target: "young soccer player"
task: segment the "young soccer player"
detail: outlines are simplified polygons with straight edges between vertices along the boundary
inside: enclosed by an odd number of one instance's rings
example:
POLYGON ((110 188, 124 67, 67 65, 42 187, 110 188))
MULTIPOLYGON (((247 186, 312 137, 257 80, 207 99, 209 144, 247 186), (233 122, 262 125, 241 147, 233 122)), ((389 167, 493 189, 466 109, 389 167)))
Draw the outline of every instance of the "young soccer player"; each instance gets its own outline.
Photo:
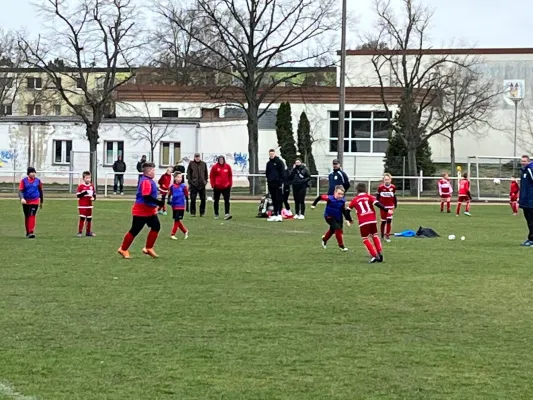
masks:
POLYGON ((173 168, 171 167, 166 170, 165 174, 162 175, 158 181, 159 189, 161 196, 161 201, 163 202, 163 206, 158 207, 158 214, 167 215, 166 208, 166 198, 169 192, 169 188, 172 182, 172 176, 173 168))
POLYGON ((451 198, 453 191, 453 187, 450 182, 449 177, 447 172, 442 174, 442 178, 438 182, 438 187, 440 199, 440 212, 442 213, 444 210, 444 204, 446 203, 447 214, 451 212, 451 198))
POLYGON ((466 206, 464 214, 471 217, 470 210, 470 204, 471 198, 470 187, 470 183, 468 179, 468 174, 464 173, 462 178, 459 184, 459 190, 457 207, 456 212, 456 216, 460 215, 461 204, 464 202, 466 203, 466 206))
POLYGON ((322 246, 325 250, 328 240, 335 234, 339 249, 344 252, 349 250, 344 246, 343 235, 343 217, 345 216, 349 221, 351 218, 346 208, 346 201, 344 195, 344 188, 341 186, 337 186, 334 191, 333 195, 322 195, 317 197, 310 208, 315 209, 318 201, 327 201, 324 213, 324 215, 326 222, 330 228, 322 237, 322 246))
POLYGON ((171 239, 177 240, 175 235, 178 229, 184 233, 184 239, 188 239, 188 231, 182 222, 183 220, 185 211, 189 209, 188 198, 188 188, 183 182, 183 174, 178 172, 174 176, 174 183, 169 189, 169 193, 168 204, 172 206, 174 223, 171 233, 171 239))
POLYGON ((516 176, 511 178, 510 189, 510 203, 513 213, 514 217, 518 214, 518 207, 519 209, 518 202, 520 188, 516 180, 516 176))
POLYGON ((137 235, 141 232, 145 225, 150 227, 145 246, 142 250, 143 253, 154 258, 158 257, 154 250, 154 246, 160 230, 160 222, 157 215, 157 210, 158 206, 162 206, 162 202, 158 198, 158 186, 154 180, 155 172, 155 165, 152 163, 144 163, 142 167, 143 173, 139 180, 135 202, 132 208, 132 224, 130 230, 126 233, 121 246, 117 251, 124 259, 130 259, 129 248, 137 235))
POLYGON ((78 186, 77 191, 79 217, 78 232, 77 236, 82 238, 84 225, 86 228, 86 236, 90 237, 97 236, 92 231, 92 220, 93 202, 96 198, 94 186, 91 181, 91 174, 89 171, 85 171, 82 176, 83 182, 78 186))
POLYGON ((27 176, 20 181, 19 188, 19 196, 25 218, 26 238, 31 239, 35 238, 36 215, 39 208, 42 208, 44 198, 42 184, 39 178, 36 177, 36 170, 32 167, 28 167, 27 172, 27 176))
POLYGON ((392 220, 393 218, 392 213, 388 213, 389 209, 397 209, 397 198, 395 194, 397 188, 392 183, 392 177, 390 174, 386 173, 383 178, 383 182, 378 188, 377 195, 376 197, 377 201, 384 205, 385 209, 380 211, 381 221, 381 238, 387 240, 385 241, 390 242, 390 236, 392 228, 392 220))
POLYGON ((349 211, 353 209, 356 211, 362 239, 365 246, 371 257, 370 263, 383 262, 382 246, 380 238, 378 237, 377 224, 377 218, 374 206, 378 207, 383 212, 387 213, 387 216, 392 216, 393 212, 393 208, 388 208, 377 200, 374 196, 368 194, 366 184, 360 182, 356 187, 357 196, 350 202, 348 209, 349 211))

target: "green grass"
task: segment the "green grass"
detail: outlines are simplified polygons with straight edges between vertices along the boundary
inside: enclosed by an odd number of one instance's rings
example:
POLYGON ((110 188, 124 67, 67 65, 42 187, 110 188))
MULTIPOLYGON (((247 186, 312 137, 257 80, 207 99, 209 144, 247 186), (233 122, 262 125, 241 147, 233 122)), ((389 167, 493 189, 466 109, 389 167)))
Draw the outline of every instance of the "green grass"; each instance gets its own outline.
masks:
POLYGON ((130 202, 98 202, 95 211, 95 238, 74 238, 77 222, 76 201, 49 201, 39 215, 35 242, 23 238, 22 212, 16 201, 0 201, 0 253, 4 260, 0 272, 0 384, 9 384, 19 392, 45 400, 241 399, 245 400, 374 399, 533 399, 531 340, 533 336, 533 250, 516 246, 524 239, 525 225, 522 217, 511 217, 508 206, 472 206, 473 218, 439 214, 435 206, 400 206, 395 216, 395 230, 430 226, 445 237, 441 239, 397 239, 385 246, 386 264, 369 265, 356 228, 346 228, 347 253, 339 253, 333 242, 328 250, 320 248, 320 237, 325 229, 321 210, 309 211, 307 220, 270 223, 254 218, 255 204, 234 204, 235 220, 227 222, 185 217, 192 236, 188 241, 169 241, 170 217, 163 217, 163 231, 156 247, 162 258, 153 261, 140 254, 146 232, 132 245, 133 260, 121 260, 116 251, 130 222, 130 202), (449 233, 466 236, 466 242, 446 240, 449 233))

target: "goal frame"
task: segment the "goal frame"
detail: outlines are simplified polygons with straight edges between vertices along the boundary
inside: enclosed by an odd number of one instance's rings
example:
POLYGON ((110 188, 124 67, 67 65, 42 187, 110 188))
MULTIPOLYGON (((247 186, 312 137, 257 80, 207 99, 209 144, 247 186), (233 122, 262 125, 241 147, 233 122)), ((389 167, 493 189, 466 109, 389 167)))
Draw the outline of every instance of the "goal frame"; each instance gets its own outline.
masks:
MULTIPOLYGON (((485 160, 499 160, 500 166, 502 161, 515 161, 518 166, 521 157, 507 156, 483 156, 475 155, 473 156, 467 156, 467 171, 468 175, 471 180, 475 179, 477 183, 477 200, 486 200, 484 201, 495 200, 490 198, 482 198, 481 195, 480 184, 480 180, 485 180, 492 179, 494 178, 482 177, 479 176, 479 171, 480 161, 485 160), (474 178, 472 175, 472 167, 474 164, 476 167, 476 175, 474 178)), ((496 177, 500 179, 506 180, 506 177, 496 177)))

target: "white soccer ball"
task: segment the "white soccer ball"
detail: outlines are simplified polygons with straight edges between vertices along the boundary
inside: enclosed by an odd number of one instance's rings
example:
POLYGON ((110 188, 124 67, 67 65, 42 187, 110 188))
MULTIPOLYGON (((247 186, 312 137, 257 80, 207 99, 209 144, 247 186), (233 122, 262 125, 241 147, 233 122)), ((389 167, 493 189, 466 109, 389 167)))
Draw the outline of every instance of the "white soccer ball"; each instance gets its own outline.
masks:
POLYGON ((466 239, 465 236, 462 236, 461 239, 463 241, 466 239))
POLYGON ((501 180, 498 178, 494 178, 493 183, 497 185, 501 184, 501 180))
POLYGON ((213 198, 209 196, 208 198, 207 196, 207 201, 211 201, 209 202, 213 201, 213 198))
POLYGON ((452 234, 448 236, 448 239, 451 240, 455 240, 456 238, 456 236, 452 234))

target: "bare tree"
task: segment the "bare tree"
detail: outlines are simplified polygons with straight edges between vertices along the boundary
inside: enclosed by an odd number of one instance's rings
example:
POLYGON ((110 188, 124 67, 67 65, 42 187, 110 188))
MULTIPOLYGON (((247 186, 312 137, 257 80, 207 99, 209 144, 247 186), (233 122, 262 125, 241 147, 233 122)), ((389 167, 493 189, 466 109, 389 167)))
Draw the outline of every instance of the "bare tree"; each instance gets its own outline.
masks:
POLYGON ((456 65, 447 72, 447 76, 440 89, 441 103, 436 112, 437 123, 448 125, 447 130, 440 133, 449 140, 450 150, 451 170, 453 174, 456 169, 455 156, 455 140, 458 133, 465 132, 469 135, 480 137, 486 135, 486 128, 491 127, 489 117, 496 107, 496 100, 503 92, 497 89, 494 80, 484 78, 484 75, 476 70, 474 64, 469 68, 464 68, 456 65))
MULTIPOLYGON (((46 73, 55 85, 57 92, 70 109, 83 120, 86 126, 86 133, 91 154, 96 154, 101 122, 106 115, 112 114, 113 94, 117 88, 132 79, 134 72, 132 61, 141 47, 140 32, 134 30, 137 13, 132 0, 78 0, 70 7, 71 2, 64 0, 45 0, 41 11, 50 25, 48 34, 32 43, 23 37, 19 37, 19 44, 25 55, 26 62, 46 73), (129 71, 123 75, 118 72, 124 67, 129 71), (98 68, 101 73, 97 77, 94 71, 98 68)), ((90 156, 90 169, 95 178, 97 169, 96 157, 90 156)))
POLYGON ((0 117, 14 113, 14 103, 20 88, 24 80, 24 73, 21 72, 24 65, 24 58, 17 45, 17 33, 6 31, 0 28, 0 117))
MULTIPOLYGON (((408 172, 410 176, 418 176, 416 154, 417 149, 433 136, 448 132, 472 111, 470 107, 454 113, 442 113, 443 97, 450 82, 450 75, 456 66, 469 71, 476 63, 469 53, 460 58, 449 55, 428 55, 425 50, 428 45, 428 32, 432 15, 431 11, 414 0, 402 0, 402 13, 400 17, 396 16, 388 0, 375 0, 376 12, 378 19, 378 33, 370 38, 368 42, 378 44, 377 48, 373 49, 372 63, 381 89, 381 97, 394 133, 402 138, 407 148, 408 172), (400 104, 390 104, 385 96, 387 86, 399 86, 403 88, 400 104), (393 124, 391 108, 397 105, 402 110, 398 123, 393 124), (390 43, 391 50, 383 49, 380 43, 390 43)), ((411 190, 417 191, 418 179, 411 182, 411 190)))
POLYGON ((321 0, 314 2, 306 0, 197 0, 195 4, 196 21, 201 27, 201 33, 182 20, 183 9, 171 2, 166 3, 158 8, 160 14, 197 43, 219 59, 213 66, 212 60, 192 60, 198 67, 210 69, 231 79, 230 85, 212 92, 212 96, 228 104, 238 105, 246 112, 248 123, 250 173, 255 174, 259 172, 258 157, 258 120, 284 92, 278 90, 276 96, 272 96, 273 89, 303 74, 298 72, 272 78, 273 72, 279 67, 305 64, 329 53, 334 49, 335 40, 331 34, 336 33, 340 27, 339 8, 336 0, 321 0))

